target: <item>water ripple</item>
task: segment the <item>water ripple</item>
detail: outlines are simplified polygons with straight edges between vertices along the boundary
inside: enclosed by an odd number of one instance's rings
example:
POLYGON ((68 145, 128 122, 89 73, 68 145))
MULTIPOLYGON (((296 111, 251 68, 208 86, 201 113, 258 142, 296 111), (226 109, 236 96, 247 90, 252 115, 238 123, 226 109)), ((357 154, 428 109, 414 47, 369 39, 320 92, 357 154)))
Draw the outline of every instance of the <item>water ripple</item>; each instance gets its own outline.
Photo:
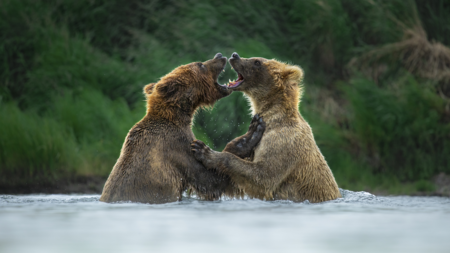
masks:
POLYGON ((156 205, 124 202, 113 204, 107 204, 99 201, 100 195, 0 195, 0 252, 192 252, 206 251, 223 252, 360 252, 447 252, 450 247, 450 198, 441 197, 378 196, 365 192, 355 192, 341 189, 342 198, 321 203, 313 204, 307 201, 300 203, 289 201, 264 201, 256 199, 223 199, 216 201, 203 201, 193 197, 185 197, 183 201, 156 205))

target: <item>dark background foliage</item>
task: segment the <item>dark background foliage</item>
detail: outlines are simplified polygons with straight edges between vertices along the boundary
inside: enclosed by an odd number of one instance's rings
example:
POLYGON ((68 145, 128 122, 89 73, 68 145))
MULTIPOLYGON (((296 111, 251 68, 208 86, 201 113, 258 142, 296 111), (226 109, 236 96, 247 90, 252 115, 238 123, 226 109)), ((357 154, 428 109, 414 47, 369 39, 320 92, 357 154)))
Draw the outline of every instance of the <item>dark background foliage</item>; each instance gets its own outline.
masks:
MULTIPOLYGON (((126 133, 146 113, 142 89, 145 84, 153 82, 180 64, 211 59, 218 51, 228 56, 235 51, 244 57, 257 56, 276 59, 299 65, 305 70, 305 92, 299 109, 312 127, 318 144, 330 165, 341 187, 354 190, 381 190, 393 193, 409 193, 419 190, 432 190, 429 180, 439 172, 450 173, 450 49, 450 1, 362 0, 253 1, 237 0, 223 1, 201 0, 180 1, 144 0, 80 0, 74 1, 52 0, 2 0, 0 4, 0 146, 0 185, 9 186, 39 181, 46 182, 77 175, 107 176, 117 158, 126 133)), ((251 118, 248 103, 240 92, 219 101, 212 109, 202 110, 197 114, 193 130, 196 136, 220 151, 231 139, 245 133, 251 118)), ((228 67, 220 79, 222 83, 237 76, 228 67)))

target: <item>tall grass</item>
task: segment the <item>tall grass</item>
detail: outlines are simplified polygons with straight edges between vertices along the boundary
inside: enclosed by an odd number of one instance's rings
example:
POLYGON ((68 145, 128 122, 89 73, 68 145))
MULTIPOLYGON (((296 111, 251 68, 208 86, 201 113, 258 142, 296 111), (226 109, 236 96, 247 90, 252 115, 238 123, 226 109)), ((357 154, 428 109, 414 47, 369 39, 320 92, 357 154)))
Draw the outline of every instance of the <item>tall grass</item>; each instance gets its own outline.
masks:
POLYGON ((61 175, 76 171, 75 170, 79 164, 80 155, 80 151, 72 133, 63 128, 56 120, 48 118, 43 118, 32 112, 22 112, 14 103, 2 103, 0 109, 0 123, 1 127, 0 142, 0 159, 1 171, 3 175, 0 180, 2 184, 9 184, 13 182, 29 179, 39 175, 53 179, 61 175))
POLYGON ((434 91, 431 87, 423 87, 410 75, 401 80, 397 80, 394 87, 385 86, 380 88, 373 82, 362 79, 354 79, 350 86, 345 87, 345 91, 350 104, 352 114, 350 118, 351 124, 350 129, 352 133, 351 137, 357 141, 358 146, 371 166, 377 172, 394 174, 400 179, 417 180, 423 178, 428 178, 440 171, 450 172, 449 166, 450 158, 447 154, 450 152, 450 144, 448 140, 450 129, 450 124, 442 122, 445 110, 445 103, 434 91))

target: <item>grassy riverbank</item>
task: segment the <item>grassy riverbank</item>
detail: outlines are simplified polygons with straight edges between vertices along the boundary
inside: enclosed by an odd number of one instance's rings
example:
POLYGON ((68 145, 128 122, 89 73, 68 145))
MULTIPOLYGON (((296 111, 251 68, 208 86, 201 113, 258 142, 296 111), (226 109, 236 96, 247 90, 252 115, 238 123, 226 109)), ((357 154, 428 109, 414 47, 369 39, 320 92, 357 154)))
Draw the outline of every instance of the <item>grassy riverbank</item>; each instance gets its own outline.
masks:
MULTIPOLYGON (((258 56, 277 59, 299 65, 305 70, 305 93, 299 109, 312 127, 318 144, 325 156, 341 188, 401 194, 436 191, 434 177, 440 173, 450 174, 450 18, 450 4, 444 0, 428 1, 327 0, 291 1, 230 1, 224 2, 192 0, 187 2, 169 1, 80 0, 76 1, 4 0, 0 4, 0 68, 0 188, 12 189, 20 185, 53 185, 80 177, 106 178, 117 158, 126 133, 145 113, 144 97, 141 90, 145 84, 153 82, 178 65, 208 59, 218 52, 228 56, 235 51, 244 57, 258 56)), ((193 128, 195 135, 220 151, 230 139, 245 133, 251 118, 247 102, 239 92, 217 102, 214 109, 198 112, 193 128)), ((234 72, 228 67, 220 79, 222 83, 235 78, 234 72)))

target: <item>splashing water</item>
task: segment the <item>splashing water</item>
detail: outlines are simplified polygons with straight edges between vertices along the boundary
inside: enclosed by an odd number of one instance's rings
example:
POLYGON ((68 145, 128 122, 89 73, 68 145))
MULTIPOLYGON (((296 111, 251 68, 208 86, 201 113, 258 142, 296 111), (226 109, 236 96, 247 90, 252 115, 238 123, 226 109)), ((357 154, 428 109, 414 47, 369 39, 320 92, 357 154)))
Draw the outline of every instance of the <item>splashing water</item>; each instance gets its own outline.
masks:
POLYGON ((264 201, 252 199, 235 200, 225 199, 213 202, 203 201, 193 198, 186 198, 179 202, 156 205, 129 203, 106 204, 98 201, 100 195, 0 195, 0 252, 263 252, 449 252, 450 243, 450 198, 440 197, 378 197, 366 192, 356 192, 341 190, 343 198, 318 204, 311 204, 307 201, 300 203, 294 203, 290 201, 264 201))

